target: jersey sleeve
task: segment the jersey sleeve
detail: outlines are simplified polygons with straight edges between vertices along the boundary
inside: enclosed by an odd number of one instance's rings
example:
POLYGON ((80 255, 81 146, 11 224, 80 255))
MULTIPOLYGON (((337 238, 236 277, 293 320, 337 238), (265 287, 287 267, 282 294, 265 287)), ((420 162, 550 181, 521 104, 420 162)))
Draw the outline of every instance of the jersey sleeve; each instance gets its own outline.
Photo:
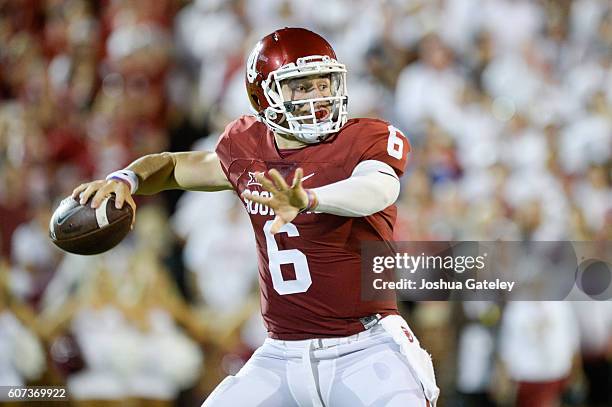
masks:
POLYGON ((225 128, 223 132, 220 136, 215 147, 215 151, 220 161, 222 169, 228 179, 230 179, 229 168, 231 164, 233 159, 232 152, 232 131, 238 121, 236 120, 229 123, 225 128))
POLYGON ((393 126, 383 121, 377 121, 364 126, 359 137, 359 143, 356 143, 361 153, 359 162, 369 160, 376 160, 386 163, 394 169, 399 178, 402 176, 406 168, 408 160, 408 156, 411 150, 410 142, 402 132, 393 126))

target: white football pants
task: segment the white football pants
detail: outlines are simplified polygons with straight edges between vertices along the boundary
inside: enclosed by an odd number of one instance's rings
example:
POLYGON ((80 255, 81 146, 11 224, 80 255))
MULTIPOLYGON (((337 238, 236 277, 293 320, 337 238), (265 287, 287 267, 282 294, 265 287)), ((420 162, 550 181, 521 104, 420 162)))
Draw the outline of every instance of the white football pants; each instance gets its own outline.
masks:
POLYGON ((202 407, 321 407, 356 407, 363 406, 376 407, 413 406, 418 407, 435 406, 439 391, 436 385, 430 357, 421 347, 403 319, 398 316, 387 316, 371 329, 348 337, 286 341, 268 338, 236 375, 225 378, 205 401, 202 407))

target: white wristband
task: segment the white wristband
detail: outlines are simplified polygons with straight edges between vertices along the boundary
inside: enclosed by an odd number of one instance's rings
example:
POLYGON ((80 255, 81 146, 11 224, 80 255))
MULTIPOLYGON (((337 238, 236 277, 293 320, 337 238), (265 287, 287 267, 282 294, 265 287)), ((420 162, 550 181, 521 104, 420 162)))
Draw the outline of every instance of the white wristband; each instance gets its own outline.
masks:
POLYGON ((122 170, 116 171, 110 174, 106 178, 106 180, 110 180, 115 179, 124 181, 129 184, 130 188, 130 194, 134 194, 138 188, 139 182, 137 175, 131 170, 124 169, 122 170))

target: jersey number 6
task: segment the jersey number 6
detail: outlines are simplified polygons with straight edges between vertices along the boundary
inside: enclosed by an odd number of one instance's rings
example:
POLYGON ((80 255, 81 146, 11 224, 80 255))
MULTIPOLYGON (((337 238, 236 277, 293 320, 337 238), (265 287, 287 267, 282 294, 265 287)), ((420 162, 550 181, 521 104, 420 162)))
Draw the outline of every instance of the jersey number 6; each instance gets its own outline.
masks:
POLYGON ((399 160, 401 160, 403 155, 403 151, 404 141, 400 136, 404 136, 398 129, 390 125, 388 126, 389 134, 387 145, 387 151, 390 156, 399 160))
MULTIPOLYGON (((272 279, 274 289, 281 295, 285 295, 306 292, 312 283, 306 256, 300 251, 296 249, 279 250, 278 246, 275 239, 270 230, 273 220, 268 220, 264 225, 263 229, 266 239, 267 252, 269 261, 269 267, 272 279), (296 278, 295 280, 284 280, 282 275, 281 268, 281 264, 293 264, 296 278)), ((286 233, 290 237, 298 237, 299 233, 296 226, 290 223, 286 223, 277 233, 286 233)))

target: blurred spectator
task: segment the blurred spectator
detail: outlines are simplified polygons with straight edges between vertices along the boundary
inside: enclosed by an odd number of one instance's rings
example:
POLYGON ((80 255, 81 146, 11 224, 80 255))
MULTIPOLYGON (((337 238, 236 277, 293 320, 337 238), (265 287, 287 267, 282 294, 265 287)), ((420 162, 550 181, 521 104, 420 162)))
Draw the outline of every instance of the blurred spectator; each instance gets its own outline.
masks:
POLYGON ((612 395, 609 390, 612 383, 612 366, 609 356, 611 351, 610 346, 612 342, 612 308, 608 302, 591 302, 577 301, 572 303, 580 329, 580 348, 584 373, 588 384, 587 397, 587 404, 598 407, 612 404, 612 395))
POLYGON ((560 405, 562 394, 567 384, 578 347, 577 326, 569 304, 564 302, 537 302, 514 302, 505 307, 500 334, 500 356, 511 379, 517 382, 518 387, 515 406, 519 407, 554 406, 560 405))
POLYGON ((53 245, 48 237, 48 231, 51 209, 48 205, 39 205, 35 210, 34 218, 29 222, 21 224, 14 232, 12 242, 12 259, 13 267, 11 271, 11 287, 14 293, 37 308, 39 302, 48 283, 51 279, 58 262, 60 251, 53 245))
POLYGON ((8 265, 0 260, 0 382, 4 386, 24 386, 29 382, 39 378, 43 373, 46 365, 44 352, 40 340, 36 337, 37 332, 33 330, 33 317, 27 308, 21 304, 19 300, 14 298, 8 286, 8 265))
POLYGON ((464 80, 454 66, 452 52, 436 34, 429 34, 420 41, 419 48, 419 60, 415 63, 404 68, 398 79, 395 97, 396 115, 401 126, 417 134, 425 130, 426 123, 430 118, 447 131, 452 131, 452 126, 456 122, 458 113, 458 101, 464 85, 464 80))
POLYGON ((477 301, 472 301, 462 304, 462 310, 466 321, 460 331, 457 347, 457 388, 464 405, 469 406, 481 407, 494 406, 491 392, 492 382, 494 378, 495 356, 497 345, 495 338, 500 313, 497 305, 491 302, 477 301))

